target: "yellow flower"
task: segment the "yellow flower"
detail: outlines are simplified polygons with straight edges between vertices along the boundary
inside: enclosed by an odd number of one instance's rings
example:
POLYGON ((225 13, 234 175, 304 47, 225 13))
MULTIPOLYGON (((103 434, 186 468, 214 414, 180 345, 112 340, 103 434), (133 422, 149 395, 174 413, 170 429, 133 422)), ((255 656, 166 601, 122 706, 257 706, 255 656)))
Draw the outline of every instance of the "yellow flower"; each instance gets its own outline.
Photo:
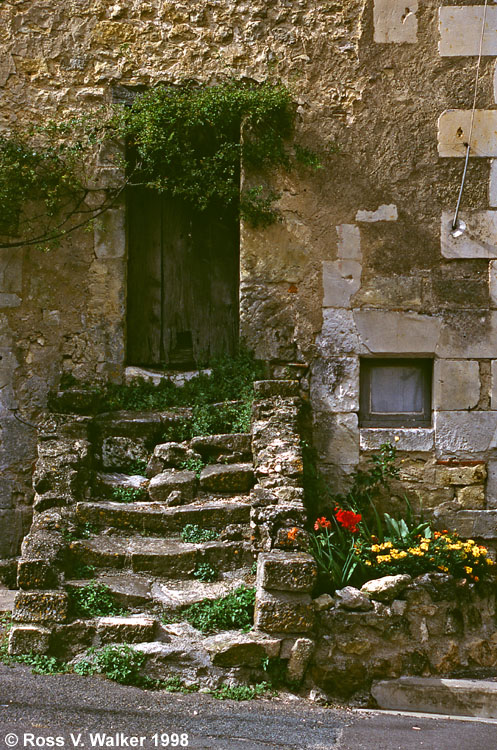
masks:
POLYGON ((475 545, 475 544, 474 540, 470 539, 468 539, 467 541, 466 539, 466 544, 470 545, 471 546, 475 545))
POLYGON ((378 556, 377 558, 377 562, 379 563, 383 563, 383 562, 387 563, 391 562, 391 558, 392 559, 390 555, 386 555, 382 556, 378 556))
POLYGON ((366 562, 365 560, 365 564, 366 566, 370 566, 372 565, 371 561, 367 560, 366 562))
POLYGON ((477 547, 473 547, 471 551, 473 556, 477 558, 481 555, 480 549, 477 547))
POLYGON ((472 567, 466 566, 464 568, 465 571, 469 576, 472 572, 472 567))
POLYGON ((378 553, 380 550, 380 546, 377 544, 373 545, 372 544, 371 551, 374 553, 378 553))
POLYGON ((444 572, 449 572, 449 570, 446 566, 440 565, 439 564, 438 569, 444 572))
POLYGON ((419 546, 421 550, 425 552, 429 550, 429 544, 424 542, 419 545, 419 546))
POLYGON ((488 558, 486 558, 486 564, 491 566, 496 564, 492 559, 488 558))
POLYGON ((385 542, 380 545, 379 546, 380 549, 383 550, 391 549, 393 546, 392 542, 388 542, 385 542))
POLYGON ((462 549, 462 544, 460 543, 452 543, 454 544, 449 544, 447 547, 448 550, 458 550, 462 549))

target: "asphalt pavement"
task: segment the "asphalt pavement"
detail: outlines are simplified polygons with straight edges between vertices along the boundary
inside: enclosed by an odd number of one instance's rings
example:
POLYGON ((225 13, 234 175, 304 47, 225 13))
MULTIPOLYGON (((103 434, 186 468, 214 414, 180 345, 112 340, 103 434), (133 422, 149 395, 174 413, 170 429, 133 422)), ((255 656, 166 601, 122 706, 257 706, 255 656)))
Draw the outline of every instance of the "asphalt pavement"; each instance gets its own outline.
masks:
POLYGON ((201 750, 497 750, 497 722, 465 721, 457 719, 356 711, 345 708, 323 708, 303 699, 287 696, 243 702, 219 701, 206 694, 186 695, 147 691, 114 683, 99 677, 83 677, 76 675, 32 675, 28 667, 0 665, 0 748, 61 748, 89 750, 93 748, 157 748, 186 747, 201 750))

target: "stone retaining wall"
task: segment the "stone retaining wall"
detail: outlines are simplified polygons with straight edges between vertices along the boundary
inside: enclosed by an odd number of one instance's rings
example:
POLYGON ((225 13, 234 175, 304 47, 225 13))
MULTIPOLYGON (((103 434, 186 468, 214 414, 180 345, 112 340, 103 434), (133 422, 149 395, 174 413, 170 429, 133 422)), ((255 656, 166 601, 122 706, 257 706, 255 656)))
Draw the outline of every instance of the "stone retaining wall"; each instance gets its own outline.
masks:
POLYGON ((366 583, 360 591, 351 587, 336 592, 334 597, 323 595, 315 600, 317 644, 307 677, 329 696, 363 701, 368 699, 372 681, 408 675, 433 676, 497 676, 496 587, 477 589, 472 585, 456 581, 448 575, 433 572, 411 580, 409 576, 389 577, 366 583))

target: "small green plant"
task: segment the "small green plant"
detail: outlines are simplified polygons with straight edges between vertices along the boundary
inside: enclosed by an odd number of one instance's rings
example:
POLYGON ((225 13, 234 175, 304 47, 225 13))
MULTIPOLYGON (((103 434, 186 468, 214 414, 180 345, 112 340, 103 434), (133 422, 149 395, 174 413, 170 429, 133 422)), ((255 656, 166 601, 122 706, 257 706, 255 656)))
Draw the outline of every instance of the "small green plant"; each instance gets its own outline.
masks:
POLYGON ((123 469, 123 472, 129 475, 133 475, 144 476, 146 469, 147 465, 147 461, 140 459, 135 459, 127 464, 123 469))
POLYGON ((67 544, 69 544, 80 539, 85 539, 89 538, 97 532, 97 528, 89 522, 82 523, 84 524, 79 524, 72 529, 62 529, 61 532, 62 536, 67 544))
POLYGON ((213 600, 206 599, 191 605, 183 611, 183 615, 192 626, 205 633, 214 631, 234 629, 247 630, 252 626, 255 602, 255 588, 248 588, 242 585, 226 596, 213 600))
POLYGON ((189 458, 184 461, 180 464, 180 468, 186 470, 195 472, 197 478, 199 478, 202 470, 206 465, 204 461, 200 458, 189 458))
POLYGON ((317 171, 323 168, 323 164, 317 153, 306 147, 297 144, 295 147, 295 157, 298 162, 303 165, 317 171))
POLYGON ((254 685, 240 685, 234 686, 224 685, 211 693, 213 697, 219 700, 232 700, 239 701, 252 700, 259 697, 262 697, 273 692, 272 687, 268 682, 262 682, 254 685))
POLYGON ((123 503, 131 503, 143 501, 147 495, 146 490, 140 488, 128 487, 117 487, 112 489, 112 500, 123 503))
POLYGON ((89 658, 81 661, 73 667, 76 674, 87 675, 98 673, 103 674, 108 678, 122 684, 143 686, 147 684, 147 680, 140 673, 146 658, 145 654, 136 650, 126 643, 118 645, 109 645, 99 650, 89 649, 87 653, 89 658))
POLYGON ((29 654, 11 657, 12 661, 30 666, 33 674, 45 674, 52 675, 70 672, 70 668, 68 664, 52 656, 31 653, 29 654))
POLYGON ((157 687, 167 692, 188 694, 191 693, 198 692, 199 688, 198 684, 186 685, 178 675, 174 675, 164 680, 158 682, 157 687))
POLYGON ((75 562, 71 567, 69 574, 71 578, 78 579, 90 579, 95 577, 96 571, 96 566, 83 564, 79 562, 75 562))
POLYGON ((83 587, 73 588, 69 589, 69 604, 71 613, 75 616, 93 617, 123 615, 126 612, 116 603, 112 592, 108 586, 93 581, 83 587))
POLYGON ((218 572, 213 566, 208 563, 198 563, 195 570, 193 574, 194 577, 203 582, 211 582, 217 580, 218 576, 218 572))
POLYGON ((184 543, 199 543, 212 541, 218 538, 220 534, 216 531, 211 529, 205 529, 195 524, 186 524, 181 531, 181 538, 184 543))

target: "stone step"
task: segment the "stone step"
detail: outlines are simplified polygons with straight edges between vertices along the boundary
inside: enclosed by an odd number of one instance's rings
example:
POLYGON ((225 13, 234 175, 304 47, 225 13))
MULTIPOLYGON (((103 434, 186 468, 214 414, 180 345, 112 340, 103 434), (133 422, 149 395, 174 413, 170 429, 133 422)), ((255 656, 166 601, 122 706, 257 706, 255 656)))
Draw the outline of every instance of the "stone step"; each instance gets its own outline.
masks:
POLYGON ((107 497, 112 498, 114 490, 143 490, 145 496, 147 492, 149 481, 147 477, 139 475, 130 475, 118 472, 112 472, 106 473, 96 473, 93 482, 93 492, 98 497, 107 497))
POLYGON ((135 572, 146 572, 166 578, 184 579, 191 578, 199 564, 207 563, 220 573, 229 570, 233 570, 253 562, 254 556, 245 542, 208 542, 201 544, 189 544, 174 540, 139 536, 131 537, 109 536, 100 535, 89 539, 79 540, 71 543, 70 548, 74 559, 81 564, 93 565, 104 568, 128 568, 135 572))
POLYGON ((248 524, 250 520, 250 499, 240 497, 236 501, 228 500, 203 501, 177 507, 166 507, 159 503, 149 502, 126 503, 110 502, 98 502, 78 503, 76 507, 76 518, 82 523, 89 523, 99 527, 111 527, 121 529, 131 529, 154 534, 179 533, 186 524, 196 524, 203 528, 213 529, 221 531, 231 524, 248 524))
POLYGON ((428 713, 497 719, 497 682, 486 680, 403 677, 398 679, 378 682, 372 688, 371 692, 379 707, 383 709, 412 711, 428 713))
MULTIPOLYGON (((155 611, 159 608, 171 614, 177 612, 190 605, 206 599, 212 600, 223 597, 240 586, 251 587, 255 585, 255 576, 251 573, 251 569, 247 567, 224 573, 222 580, 211 582, 204 582, 196 580, 169 580, 126 571, 119 572, 101 571, 94 580, 96 583, 105 585, 110 589, 116 602, 125 608, 155 611)), ((68 589, 80 588, 88 585, 89 580, 71 580, 67 585, 68 589)))

